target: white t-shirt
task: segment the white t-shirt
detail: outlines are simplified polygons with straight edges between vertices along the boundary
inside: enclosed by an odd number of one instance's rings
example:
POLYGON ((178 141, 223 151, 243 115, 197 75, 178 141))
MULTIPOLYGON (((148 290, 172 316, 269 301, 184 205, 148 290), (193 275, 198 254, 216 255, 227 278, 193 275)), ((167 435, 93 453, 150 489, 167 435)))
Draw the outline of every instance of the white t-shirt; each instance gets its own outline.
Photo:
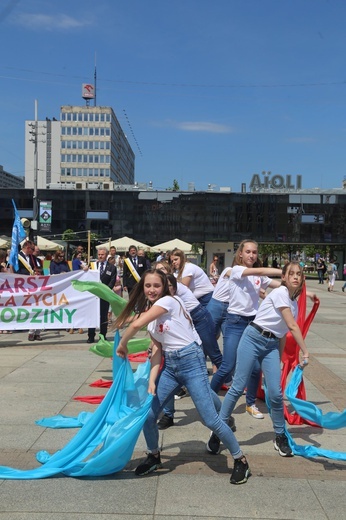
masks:
POLYGON ((270 284, 272 280, 265 276, 258 276, 254 275, 242 277, 242 273, 247 268, 244 266, 234 266, 231 273, 229 285, 229 304, 227 312, 231 314, 235 314, 243 316, 250 316, 255 315, 259 307, 259 296, 261 288, 266 289, 270 284))
POLYGON ((229 302, 229 285, 230 277, 225 275, 231 270, 231 267, 226 267, 222 272, 214 289, 212 296, 213 299, 223 302, 229 302))
POLYGON ((213 291, 214 287, 205 272, 198 266, 190 262, 186 262, 182 273, 181 278, 190 277, 191 281, 189 285, 189 288, 197 299, 213 291))
POLYGON ((200 305, 200 303, 189 288, 182 283, 181 282, 177 282, 177 290, 176 294, 183 302, 188 312, 190 312, 200 305))
POLYGON ((157 301, 154 305, 164 308, 167 312, 148 324, 147 329, 151 336, 162 345, 162 349, 165 351, 171 351, 178 350, 196 341, 196 337, 192 323, 183 313, 187 314, 187 312, 182 301, 179 297, 164 296, 157 301))
POLYGON ((286 286, 280 286, 269 293, 262 302, 254 320, 255 323, 265 330, 271 332, 279 338, 283 337, 289 330, 283 318, 279 308, 290 308, 295 319, 297 318, 298 312, 298 305, 296 300, 291 300, 289 296, 289 292, 286 286))

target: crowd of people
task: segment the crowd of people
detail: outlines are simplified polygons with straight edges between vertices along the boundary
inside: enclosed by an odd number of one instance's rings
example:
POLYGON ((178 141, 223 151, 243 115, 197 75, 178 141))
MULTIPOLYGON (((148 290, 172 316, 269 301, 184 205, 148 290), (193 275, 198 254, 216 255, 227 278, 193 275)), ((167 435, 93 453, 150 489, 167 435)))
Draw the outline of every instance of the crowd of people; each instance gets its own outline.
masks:
MULTIPOLYGON (((136 281, 131 288, 127 306, 114 323, 114 328, 123 329, 116 355, 127 357, 127 342, 146 326, 152 341, 150 349, 151 369, 148 392, 153 394, 152 407, 143 429, 147 447, 147 457, 134 472, 141 477, 162 467, 159 445, 159 430, 174 426, 174 397, 183 390, 189 393, 203 422, 212 432, 206 446, 208 453, 219 454, 221 441, 234 458, 234 466, 230 479, 231 484, 245 484, 251 474, 249 464, 234 434, 235 424, 232 414, 236 402, 246 389, 247 400, 246 410, 254 419, 263 418, 255 403, 261 370, 265 374, 274 432, 273 446, 282 457, 293 456, 285 431, 282 390, 280 383, 280 361, 286 335, 290 330, 301 351, 300 367, 304 368, 308 363, 309 353, 296 321, 298 311, 297 300, 301 293, 305 279, 302 266, 297 262, 288 262, 283 268, 263 267, 258 256, 258 243, 246 239, 238 246, 232 266, 227 267, 220 273, 215 286, 209 277, 215 274, 215 256, 208 275, 199 267, 187 261, 182 250, 173 250, 167 258, 159 260, 136 281), (218 395, 224 382, 231 380, 231 384, 222 403, 218 395), (208 357, 215 368, 210 381, 206 361, 208 357), (223 334, 223 348, 221 352, 216 338, 223 334), (267 288, 273 289, 267 294, 267 288)), ((307 292, 312 301, 317 296, 307 292)))
MULTIPOLYGON (((207 272, 187 259, 184 252, 178 249, 163 253, 151 264, 143 251, 132 245, 125 257, 118 256, 116 248, 99 247, 94 265, 87 263, 83 246, 78 246, 73 254, 72 269, 62 250, 56 251, 50 263, 50 273, 54 275, 79 270, 97 269, 100 274, 100 281, 120 296, 127 292, 128 302, 120 316, 112 317, 108 301, 100 299, 100 334, 106 339, 109 324, 114 329, 122 329, 122 336, 116 352, 119 357, 127 357, 127 342, 146 326, 151 339, 150 355, 151 369, 148 390, 153 396, 151 409, 143 429, 147 445, 147 458, 136 468, 136 475, 143 476, 161 467, 159 444, 159 430, 174 426, 174 396, 190 395, 204 425, 211 430, 205 449, 212 454, 219 454, 221 442, 230 452, 234 460, 234 467, 230 479, 231 484, 245 484, 251 474, 249 464, 234 434, 236 428, 232 413, 240 396, 246 391, 246 412, 255 419, 263 419, 265 415, 256 407, 256 398, 262 372, 265 377, 274 431, 273 446, 281 456, 290 458, 293 454, 286 435, 280 379, 281 368, 280 361, 284 347, 286 334, 291 332, 301 352, 300 365, 302 369, 308 364, 309 352, 296 321, 298 312, 297 300, 301 295, 305 279, 303 267, 298 261, 287 261, 282 269, 278 264, 263 267, 258 255, 258 244, 252 240, 244 240, 239 244, 232 265, 219 269, 219 257, 215 254, 207 272), (207 369, 207 359, 213 366, 211 377, 207 369), (227 391, 222 402, 219 396, 222 389, 227 391), (223 346, 220 350, 218 339, 221 335, 223 346)), ((15 272, 24 275, 41 274, 43 269, 38 247, 27 239, 18 255, 19 265, 15 272)), ((337 270, 335 265, 324 264, 322 277, 322 258, 317 267, 320 283, 328 276, 328 291, 333 290, 337 270)), ((29 341, 42 340, 39 330, 29 330, 29 341)), ((87 343, 96 342, 96 328, 89 328, 87 343)), ((1 270, 12 270, 6 263, 6 256, 0 254, 1 270)), ((306 291, 307 296, 314 300, 316 296, 306 291)))

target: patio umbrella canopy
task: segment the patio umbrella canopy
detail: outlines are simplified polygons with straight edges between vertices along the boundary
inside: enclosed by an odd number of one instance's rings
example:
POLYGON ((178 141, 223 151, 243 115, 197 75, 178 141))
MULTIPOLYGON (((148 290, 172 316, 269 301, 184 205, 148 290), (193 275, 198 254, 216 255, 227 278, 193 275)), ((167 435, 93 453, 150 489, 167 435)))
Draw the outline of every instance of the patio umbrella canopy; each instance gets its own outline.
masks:
POLYGON ((138 241, 135 239, 124 236, 124 237, 112 240, 96 246, 96 249, 99 249, 101 247, 107 247, 108 250, 112 246, 116 247, 117 251, 127 251, 131 245, 135 245, 138 248, 142 248, 147 251, 155 252, 158 249, 138 241))
POLYGON ((6 240, 0 238, 0 248, 5 249, 7 249, 11 243, 6 240))
POLYGON ((191 252, 192 244, 190 244, 186 242, 176 238, 171 240, 154 246, 156 250, 163 251, 170 251, 176 248, 181 250, 185 253, 189 253, 191 252))

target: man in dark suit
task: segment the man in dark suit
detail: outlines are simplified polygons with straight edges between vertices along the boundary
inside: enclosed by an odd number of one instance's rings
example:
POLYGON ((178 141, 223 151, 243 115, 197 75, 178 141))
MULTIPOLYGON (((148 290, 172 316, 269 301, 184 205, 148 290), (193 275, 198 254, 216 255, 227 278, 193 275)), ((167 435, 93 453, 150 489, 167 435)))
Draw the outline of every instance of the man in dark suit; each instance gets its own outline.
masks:
MULTIPOLYGON (((100 281, 111 289, 113 289, 116 281, 117 271, 116 267, 107 261, 108 253, 108 249, 104 247, 98 249, 98 260, 96 264, 97 269, 100 273, 100 281)), ((106 340, 106 336, 108 328, 108 318, 109 302, 108 302, 100 298, 100 332, 106 340)), ((87 343, 95 343, 95 328, 88 328, 88 338, 87 343)))
POLYGON ((147 270, 146 261, 145 257, 138 255, 137 247, 134 245, 129 246, 128 257, 124 260, 123 271, 123 288, 129 295, 136 284, 137 284, 143 273, 147 270))
MULTIPOLYGON (((30 240, 26 240, 23 245, 21 250, 18 254, 18 269, 15 273, 27 276, 31 275, 38 275, 42 273, 38 263, 38 259, 35 255, 35 243, 30 240)), ((39 329, 30 329, 28 335, 28 341, 43 341, 39 329)))

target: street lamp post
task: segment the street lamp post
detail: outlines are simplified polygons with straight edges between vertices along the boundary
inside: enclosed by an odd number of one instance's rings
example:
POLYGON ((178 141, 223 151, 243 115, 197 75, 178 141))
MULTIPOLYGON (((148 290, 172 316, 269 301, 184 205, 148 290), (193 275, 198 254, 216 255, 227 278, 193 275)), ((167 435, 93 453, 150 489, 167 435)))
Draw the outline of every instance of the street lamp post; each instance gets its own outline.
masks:
MULTIPOLYGON (((38 142, 38 134, 39 136, 38 127, 38 103, 35 99, 35 122, 28 125, 31 126, 31 131, 29 132, 32 136, 29 140, 34 143, 34 183, 33 206, 33 216, 31 224, 31 228, 33 232, 35 242, 37 237, 38 225, 39 204, 38 197, 38 142)), ((44 132, 41 133, 44 135, 44 132)))

